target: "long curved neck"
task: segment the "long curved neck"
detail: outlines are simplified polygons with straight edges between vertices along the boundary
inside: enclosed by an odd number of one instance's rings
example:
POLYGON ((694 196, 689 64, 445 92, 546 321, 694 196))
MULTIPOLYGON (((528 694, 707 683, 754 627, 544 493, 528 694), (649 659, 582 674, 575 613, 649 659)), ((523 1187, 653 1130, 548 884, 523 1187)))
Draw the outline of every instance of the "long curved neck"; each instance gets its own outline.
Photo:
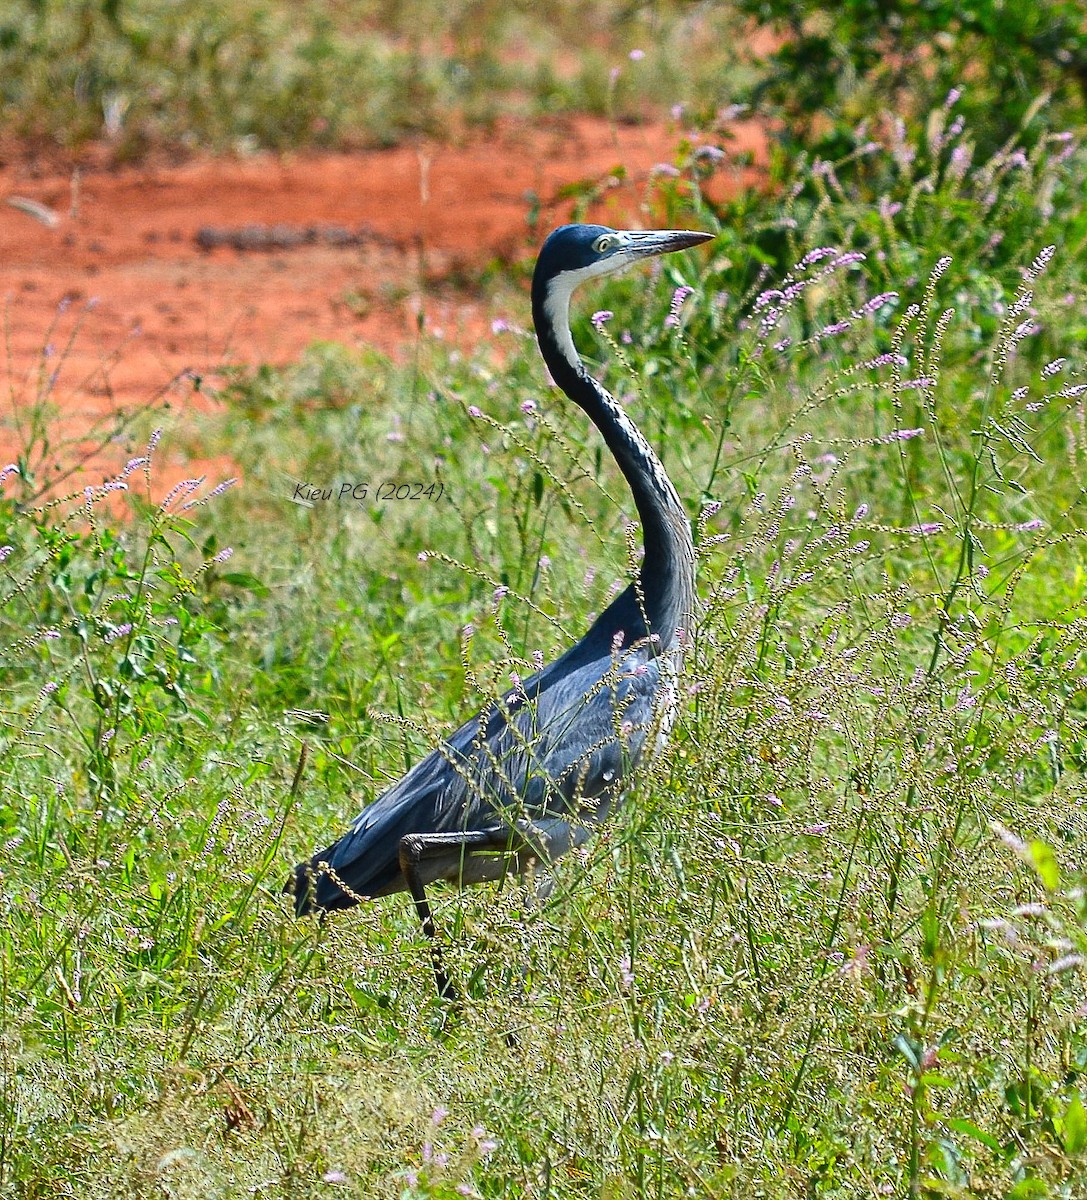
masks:
POLYGON ((551 285, 551 289, 533 287, 533 317, 542 355, 555 383, 584 410, 600 432, 629 485, 641 521, 645 554, 640 573, 640 589, 649 626, 666 648, 674 643, 678 629, 689 629, 695 600, 694 550, 689 521, 678 494, 651 445, 611 395, 588 373, 569 335, 569 287, 551 285))

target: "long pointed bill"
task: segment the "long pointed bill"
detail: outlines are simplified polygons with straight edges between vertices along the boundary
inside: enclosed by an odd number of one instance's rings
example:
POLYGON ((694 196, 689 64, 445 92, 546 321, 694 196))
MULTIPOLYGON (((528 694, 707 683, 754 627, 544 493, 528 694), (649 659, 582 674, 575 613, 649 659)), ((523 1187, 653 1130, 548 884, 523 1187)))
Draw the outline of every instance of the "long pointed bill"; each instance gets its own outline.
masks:
POLYGON ((683 250, 712 239, 717 235, 702 231, 671 230, 667 231, 628 231, 623 233, 624 240, 623 251, 637 259, 683 250))

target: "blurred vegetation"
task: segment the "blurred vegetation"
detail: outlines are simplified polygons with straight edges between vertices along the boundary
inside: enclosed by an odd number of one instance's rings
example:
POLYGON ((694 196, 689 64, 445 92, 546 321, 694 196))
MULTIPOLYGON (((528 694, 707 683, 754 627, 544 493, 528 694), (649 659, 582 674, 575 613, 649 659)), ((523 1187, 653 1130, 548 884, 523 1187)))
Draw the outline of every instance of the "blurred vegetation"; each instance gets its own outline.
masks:
POLYGON ((754 106, 781 119, 792 144, 839 153, 843 145, 829 145, 874 112, 885 109, 914 118, 935 110, 951 90, 959 91, 983 153, 991 153, 1016 132, 1041 97, 1047 97, 1054 122, 1082 123, 1087 105, 1087 22, 1080 0, 1044 0, 1030 4, 977 0, 965 5, 954 0, 850 0, 832 5, 813 0, 735 0, 738 11, 774 31, 781 43, 764 62, 764 74, 750 93, 754 106))
POLYGON ((73 147, 102 138, 124 156, 155 146, 249 149, 305 146, 348 147, 388 144, 415 132, 447 137, 505 114, 536 117, 572 111, 599 113, 619 120, 640 119, 693 95, 703 106, 717 103, 722 80, 742 77, 737 17, 731 8, 671 3, 632 10, 611 0, 582 0, 550 9, 544 21, 530 4, 474 0, 455 3, 346 0, 332 5, 314 0, 229 0, 10 0, 0 11, 0 118, 8 131, 73 147))
POLYGON ((621 120, 642 120, 673 108, 706 125, 741 106, 774 119, 774 130, 792 147, 836 157, 864 142, 869 116, 884 109, 914 119, 935 109, 953 89, 971 120, 980 153, 992 154, 1044 99, 1053 129, 1083 121, 1087 96, 1087 33, 1079 0, 1049 0, 1029 6, 982 0, 967 7, 942 0, 889 4, 863 0, 828 6, 813 0, 735 0, 727 4, 620 5, 613 0, 566 0, 541 14, 529 4, 474 0, 451 4, 363 0, 286 4, 279 0, 11 0, 0 11, 0 117, 7 132, 77 148, 92 139, 106 142, 118 156, 135 156, 152 147, 239 149, 383 145, 417 132, 446 138, 507 114, 532 118, 581 110, 621 120))

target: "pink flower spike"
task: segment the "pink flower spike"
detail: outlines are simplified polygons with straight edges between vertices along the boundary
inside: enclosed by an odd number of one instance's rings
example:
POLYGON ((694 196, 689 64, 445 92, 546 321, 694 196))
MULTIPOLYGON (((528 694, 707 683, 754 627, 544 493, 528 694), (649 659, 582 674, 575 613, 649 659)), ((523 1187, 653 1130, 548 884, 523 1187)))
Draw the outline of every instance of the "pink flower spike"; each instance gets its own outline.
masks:
POLYGON ((629 52, 629 59, 635 62, 643 60, 645 58, 645 54, 644 50, 635 48, 629 52))
POLYGON ((129 460, 121 473, 121 478, 124 479, 138 467, 146 465, 150 460, 145 456, 139 456, 129 460))
POLYGON ((613 318, 614 314, 611 310, 600 310, 593 313, 591 320, 592 324, 599 330, 605 324, 613 318))
POLYGON ((477 405, 470 405, 467 410, 471 418, 478 418, 482 417, 482 411, 477 405))
POLYGON ((1060 372, 1066 364, 1067 359, 1063 357, 1059 357, 1046 364, 1041 371, 1041 376, 1044 380, 1050 378, 1060 372))
POLYGON ((831 247, 818 247, 806 253, 798 265, 801 270, 816 263, 823 259, 838 254, 837 248, 831 247))

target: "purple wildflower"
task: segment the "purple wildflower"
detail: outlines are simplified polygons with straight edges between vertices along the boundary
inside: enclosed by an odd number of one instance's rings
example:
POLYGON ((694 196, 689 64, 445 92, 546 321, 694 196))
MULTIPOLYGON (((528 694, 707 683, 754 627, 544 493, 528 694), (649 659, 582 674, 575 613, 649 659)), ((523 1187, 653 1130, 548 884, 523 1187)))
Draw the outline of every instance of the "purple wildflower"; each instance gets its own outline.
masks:
POLYGON ((1035 278, 1045 270, 1055 254, 1056 250, 1056 246, 1051 244, 1045 247, 1033 261, 1026 273, 1026 277, 1031 280, 1035 278))
POLYGON ((801 260, 797 268, 804 269, 815 264, 825 258, 838 254, 837 248, 831 247, 817 247, 808 252, 801 260))
MULTIPOLYGON (((877 294, 864 302, 853 314, 856 317, 872 315, 888 304, 897 301, 899 293, 893 291, 877 294)), ((879 356, 882 358, 891 356, 879 356)))
POLYGON ((139 456, 129 460, 122 471, 120 476, 123 480, 136 469, 147 464, 150 460, 145 456, 139 456))
POLYGON ((522 402, 520 406, 521 412, 526 415, 530 415, 536 411, 536 403, 530 399, 522 402))
POLYGON ((1035 531, 1044 527, 1044 522, 1040 519, 1036 518, 1017 524, 1015 528, 1018 532, 1025 532, 1035 531))
POLYGON ((1050 378, 1060 372, 1068 360, 1062 356, 1051 361, 1044 366, 1041 371, 1041 376, 1044 380, 1050 378))
POLYGON ((895 365, 904 366, 908 365, 908 361, 904 356, 893 353, 884 353, 861 364, 864 369, 877 369, 884 366, 891 365, 895 365))
POLYGON ((1009 340, 1011 345, 1014 346, 1027 337, 1040 332, 1041 328, 1040 324, 1031 319, 1027 319, 1019 324, 1013 332, 1009 340))
POLYGON ((635 62, 643 60, 645 57, 645 51, 641 49, 635 48, 630 51, 628 56, 630 60, 635 62))
POLYGON ((468 410, 469 416, 473 418, 478 418, 482 417, 482 411, 477 405, 469 405, 468 410))
POLYGON ((946 271, 953 261, 952 256, 946 254, 938 260, 930 276, 931 281, 939 280, 946 271))
POLYGON ((237 477, 232 477, 221 482, 204 497, 198 500, 193 500, 186 503, 181 506, 181 511, 185 511, 194 507, 202 505, 224 493, 239 482, 237 477))
POLYGON ((600 329, 605 324, 613 318, 614 314, 611 310, 599 310, 592 314, 591 321, 595 328, 600 329))
POLYGON ((189 495, 204 483, 206 476, 187 479, 177 484, 167 495, 159 506, 163 510, 169 507, 171 503, 181 495, 189 495))
POLYGON ((674 327, 679 325, 680 317, 680 311, 685 301, 693 293, 693 288, 682 284, 674 290, 669 314, 664 323, 665 327, 674 327))

